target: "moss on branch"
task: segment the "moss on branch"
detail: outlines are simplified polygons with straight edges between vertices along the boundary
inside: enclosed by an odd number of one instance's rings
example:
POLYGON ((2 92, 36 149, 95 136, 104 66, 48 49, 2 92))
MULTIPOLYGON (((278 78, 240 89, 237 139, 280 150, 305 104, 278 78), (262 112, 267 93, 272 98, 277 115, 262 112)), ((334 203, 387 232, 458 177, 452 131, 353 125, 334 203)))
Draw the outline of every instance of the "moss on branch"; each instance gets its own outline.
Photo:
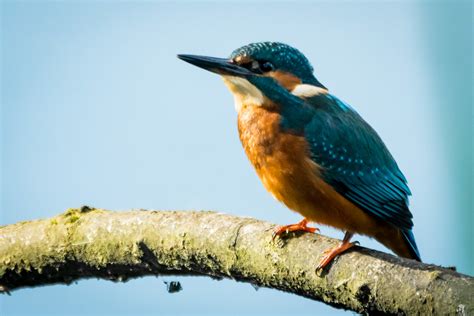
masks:
POLYGON ((378 313, 410 315, 419 314, 474 315, 474 279, 447 269, 400 258, 365 248, 357 247, 336 259, 321 276, 315 272, 315 267, 325 249, 335 245, 340 241, 315 234, 297 234, 284 239, 282 243, 272 242, 273 224, 249 218, 243 218, 213 212, 145 211, 114 212, 85 207, 78 209, 70 209, 58 216, 49 219, 26 222, 0 227, 0 291, 8 291, 27 286, 34 286, 55 283, 67 283, 80 278, 96 277, 118 281, 148 275, 180 274, 230 278, 293 293, 324 302, 333 306, 367 314, 378 313))

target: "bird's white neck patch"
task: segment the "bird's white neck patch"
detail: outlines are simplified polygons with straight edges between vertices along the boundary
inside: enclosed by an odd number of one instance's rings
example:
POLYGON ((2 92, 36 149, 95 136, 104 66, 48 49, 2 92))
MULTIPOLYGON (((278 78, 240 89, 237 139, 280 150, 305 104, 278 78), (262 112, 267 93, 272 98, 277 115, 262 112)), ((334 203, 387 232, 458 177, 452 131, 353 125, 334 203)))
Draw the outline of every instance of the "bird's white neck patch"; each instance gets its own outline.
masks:
POLYGON ((317 95, 323 94, 327 94, 328 92, 326 89, 318 87, 313 85, 307 84, 299 84, 295 86, 291 92, 292 94, 301 98, 308 98, 313 97, 317 95))
POLYGON ((243 105, 247 105, 260 106, 264 104, 265 98, 261 91, 247 80, 243 78, 232 76, 222 76, 225 83, 234 95, 235 107, 238 113, 243 105))

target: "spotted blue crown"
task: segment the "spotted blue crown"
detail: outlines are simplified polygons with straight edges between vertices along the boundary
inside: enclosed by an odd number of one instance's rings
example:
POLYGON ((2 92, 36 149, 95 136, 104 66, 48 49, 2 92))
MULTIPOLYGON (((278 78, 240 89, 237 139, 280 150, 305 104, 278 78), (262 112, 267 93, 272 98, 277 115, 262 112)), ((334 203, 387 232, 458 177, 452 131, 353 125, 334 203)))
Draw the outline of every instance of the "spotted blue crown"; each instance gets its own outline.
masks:
POLYGON ((312 83, 315 79, 313 75, 313 68, 307 58, 297 49, 286 44, 277 42, 260 42, 258 43, 252 43, 237 49, 232 52, 229 58, 233 59, 239 56, 248 56, 255 60, 268 61, 272 63, 277 69, 289 72, 301 78, 304 83, 312 83))

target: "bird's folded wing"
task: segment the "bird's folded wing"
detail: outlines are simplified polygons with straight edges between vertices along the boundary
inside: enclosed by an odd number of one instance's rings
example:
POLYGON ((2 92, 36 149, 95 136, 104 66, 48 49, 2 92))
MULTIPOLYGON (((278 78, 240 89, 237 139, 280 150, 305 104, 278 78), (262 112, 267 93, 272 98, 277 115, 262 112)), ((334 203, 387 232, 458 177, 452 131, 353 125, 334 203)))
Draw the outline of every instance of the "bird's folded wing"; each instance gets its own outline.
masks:
POLYGON ((332 186, 336 191, 368 213, 401 229, 409 229, 413 227, 412 216, 408 207, 408 197, 411 193, 407 185, 406 179, 377 133, 349 106, 332 95, 327 94, 314 97, 306 100, 309 105, 314 108, 315 114, 312 119, 306 126, 304 133, 309 143, 312 159, 322 168, 321 172, 324 180, 332 186))

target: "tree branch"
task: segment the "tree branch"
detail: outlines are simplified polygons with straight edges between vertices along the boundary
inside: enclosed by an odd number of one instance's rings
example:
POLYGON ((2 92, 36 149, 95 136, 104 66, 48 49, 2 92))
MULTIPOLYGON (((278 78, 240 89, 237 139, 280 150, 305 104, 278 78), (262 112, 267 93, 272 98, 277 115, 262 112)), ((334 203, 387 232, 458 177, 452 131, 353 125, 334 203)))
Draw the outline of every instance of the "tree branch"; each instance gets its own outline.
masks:
POLYGON ((34 286, 55 283, 67 283, 80 278, 96 277, 119 281, 146 275, 180 274, 230 278, 293 293, 323 302, 339 308, 349 309, 360 313, 417 314, 474 315, 474 278, 432 265, 428 265, 359 247, 342 255, 320 275, 314 271, 324 249, 336 245, 339 241, 319 235, 305 234, 293 234, 277 242, 272 242, 273 224, 249 218, 243 218, 212 212, 146 211, 114 212, 84 207, 80 209, 70 209, 55 218, 26 222, 0 227, 0 291, 6 291, 28 286, 34 286))

